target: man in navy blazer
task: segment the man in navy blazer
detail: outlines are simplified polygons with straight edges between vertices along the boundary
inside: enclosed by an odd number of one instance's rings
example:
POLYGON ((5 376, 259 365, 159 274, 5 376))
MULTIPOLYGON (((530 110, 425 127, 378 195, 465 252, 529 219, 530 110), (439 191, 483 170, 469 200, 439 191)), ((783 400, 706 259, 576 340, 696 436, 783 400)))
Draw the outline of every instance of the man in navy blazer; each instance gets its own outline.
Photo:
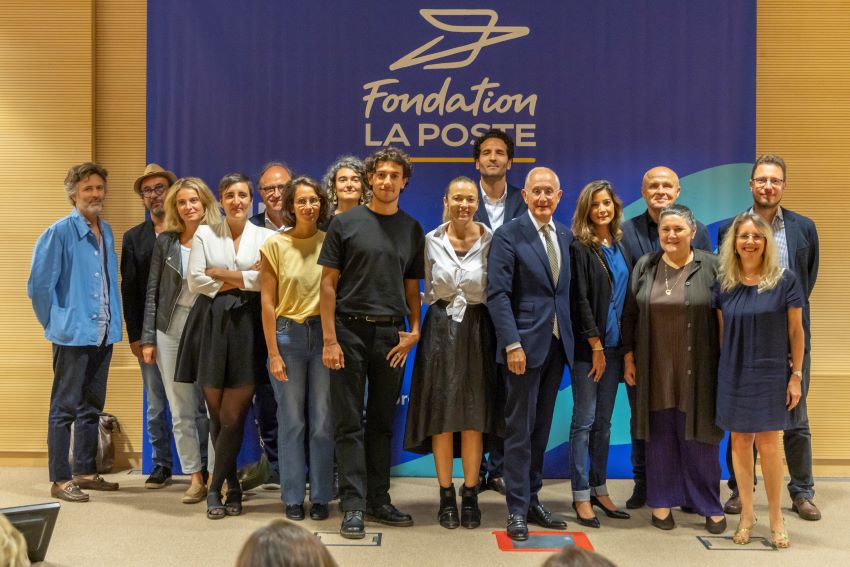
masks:
MULTIPOLYGON (((476 169, 480 172, 479 189, 479 206, 474 215, 474 220, 483 223, 494 231, 507 222, 526 213, 527 208, 520 189, 507 183, 507 172, 511 169, 515 146, 513 139, 503 130, 492 128, 479 136, 474 142, 473 153, 476 169)), ((494 434, 486 435, 486 445, 487 456, 482 456, 480 471, 479 490, 492 489, 505 496, 506 490, 503 477, 504 440, 494 434)), ((504 393, 501 389, 493 395, 498 404, 504 402, 504 393)))
MULTIPOLYGON (((781 266, 795 272, 806 298, 803 310, 803 324, 805 332, 805 351, 802 372, 802 399, 792 412, 791 425, 784 433, 784 444, 786 459, 791 479, 788 485, 789 492, 793 502, 792 509, 804 520, 820 520, 821 513, 812 501, 814 496, 811 437, 807 413, 806 398, 810 382, 810 310, 809 299, 817 278, 819 259, 819 240, 815 224, 811 219, 779 206, 786 184, 786 164, 780 156, 767 154, 759 157, 752 168, 750 187, 753 198, 753 205, 749 212, 760 215, 771 227, 777 244, 781 266)), ((727 462, 730 474, 728 485, 734 491, 724 507, 726 513, 739 514, 741 509, 731 458, 731 451, 727 450, 727 462)), ((723 239, 731 221, 719 230, 719 241, 723 239)))
MULTIPOLYGON (((624 222, 621 228, 623 232, 621 246, 629 265, 635 265, 638 259, 647 253, 660 251, 660 245, 657 220, 662 209, 675 203, 681 192, 680 181, 675 171, 665 166, 657 166, 648 170, 644 175, 642 181, 641 192, 647 206, 646 211, 624 222)), ((632 414, 631 428, 632 434, 632 448, 631 457, 634 481, 633 494, 627 501, 626 506, 631 509, 641 508, 646 502, 646 482, 644 441, 634 437, 635 387, 627 386, 628 397, 632 414)), ((713 250, 708 232, 705 226, 697 220, 697 232, 692 244, 693 248, 709 251, 713 250)))
MULTIPOLYGON (((253 403, 256 422, 263 448, 272 469, 269 478, 262 484, 263 488, 270 490, 280 490, 279 476, 277 406, 270 376, 256 385, 253 403)), ((257 179, 257 189, 265 206, 265 210, 249 218, 250 222, 257 226, 263 227, 276 231, 284 230, 283 215, 283 194, 285 186, 292 179, 292 172, 288 166, 278 161, 272 161, 263 166, 257 179)))
POLYGON ((550 431, 554 407, 565 364, 572 364, 573 340, 570 318, 570 233, 566 227, 552 218, 562 194, 558 177, 551 169, 539 167, 529 171, 522 194, 528 209, 527 213, 505 224, 495 232, 488 259, 488 308, 495 326, 497 341, 497 362, 506 366, 505 447, 504 475, 508 508, 507 533, 513 540, 528 540, 528 521, 550 529, 566 529, 566 521, 551 514, 537 499, 542 483, 543 458, 550 431))

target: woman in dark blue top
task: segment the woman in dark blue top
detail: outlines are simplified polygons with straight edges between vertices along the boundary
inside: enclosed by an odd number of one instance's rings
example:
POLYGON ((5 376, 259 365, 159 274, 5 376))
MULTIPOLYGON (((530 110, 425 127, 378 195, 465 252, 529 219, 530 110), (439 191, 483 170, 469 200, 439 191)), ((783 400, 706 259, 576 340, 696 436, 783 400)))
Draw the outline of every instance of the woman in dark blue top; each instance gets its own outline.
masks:
POLYGON ((802 319, 803 293, 793 272, 782 268, 771 229, 760 216, 744 212, 736 217, 721 244, 719 274, 712 301, 717 310, 722 332, 721 354, 718 370, 716 425, 731 432, 732 459, 742 505, 741 518, 732 540, 737 544, 747 544, 756 521, 753 509, 753 443, 760 454, 770 512, 771 544, 777 548, 787 548, 789 543, 780 506, 783 477, 782 450, 779 444, 779 433, 788 427, 790 412, 800 400, 804 346, 802 319))
POLYGON ((619 383, 623 375, 620 323, 629 279, 630 267, 620 247, 622 212, 622 204, 609 181, 599 180, 587 184, 579 195, 573 220, 572 231, 575 238, 571 244, 571 309, 575 342, 575 361, 572 376, 572 389, 574 404, 570 433, 573 503, 579 524, 597 529, 600 524, 592 509, 593 504, 599 507, 611 518, 627 519, 630 515, 615 506, 608 495, 606 477, 610 435, 610 423, 619 383))

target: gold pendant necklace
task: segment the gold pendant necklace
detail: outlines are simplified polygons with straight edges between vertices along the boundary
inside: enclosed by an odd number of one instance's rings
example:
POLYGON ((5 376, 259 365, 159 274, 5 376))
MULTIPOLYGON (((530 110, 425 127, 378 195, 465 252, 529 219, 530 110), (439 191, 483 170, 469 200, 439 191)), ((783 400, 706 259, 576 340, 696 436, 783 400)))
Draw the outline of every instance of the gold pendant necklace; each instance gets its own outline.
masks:
POLYGON ((674 283, 673 286, 669 286, 668 279, 668 266, 666 262, 664 263, 665 273, 665 295, 670 296, 673 290, 679 282, 685 273, 685 269, 687 265, 682 267, 680 273, 678 277, 674 283))

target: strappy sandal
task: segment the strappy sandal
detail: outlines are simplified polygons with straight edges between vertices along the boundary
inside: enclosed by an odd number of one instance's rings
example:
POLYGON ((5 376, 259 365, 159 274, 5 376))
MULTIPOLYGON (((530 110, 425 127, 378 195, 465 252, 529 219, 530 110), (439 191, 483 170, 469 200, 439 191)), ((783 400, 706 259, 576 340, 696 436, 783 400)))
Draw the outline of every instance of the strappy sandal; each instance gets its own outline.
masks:
POLYGON ((220 494, 210 492, 207 496, 207 519, 216 520, 224 518, 226 514, 225 506, 222 503, 220 494))
POLYGON ((226 515, 231 516, 240 516, 243 510, 242 503, 242 490, 238 491, 228 490, 224 505, 226 515))
POLYGON ((749 527, 742 527, 740 520, 734 534, 732 538, 733 543, 740 545, 746 545, 750 543, 751 531, 757 523, 758 521, 755 516, 752 523, 749 527))
POLYGON ((784 527, 784 518, 783 520, 783 526, 781 530, 771 530, 771 546, 775 549, 787 549, 790 545, 790 541, 787 532, 784 527))

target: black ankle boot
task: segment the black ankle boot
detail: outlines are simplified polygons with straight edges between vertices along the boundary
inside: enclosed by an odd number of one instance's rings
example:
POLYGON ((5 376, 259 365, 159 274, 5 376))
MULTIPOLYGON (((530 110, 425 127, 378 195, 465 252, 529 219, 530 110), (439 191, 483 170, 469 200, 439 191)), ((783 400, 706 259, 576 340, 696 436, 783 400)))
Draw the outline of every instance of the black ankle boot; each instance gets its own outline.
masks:
POLYGON ((478 494, 477 487, 469 487, 463 485, 461 491, 461 525, 468 529, 477 528, 481 522, 481 513, 478 507, 478 494))
POLYGON ((454 529, 459 526, 456 496, 454 484, 447 488, 440 487, 440 506, 438 514, 438 519, 441 526, 448 529, 454 529))

